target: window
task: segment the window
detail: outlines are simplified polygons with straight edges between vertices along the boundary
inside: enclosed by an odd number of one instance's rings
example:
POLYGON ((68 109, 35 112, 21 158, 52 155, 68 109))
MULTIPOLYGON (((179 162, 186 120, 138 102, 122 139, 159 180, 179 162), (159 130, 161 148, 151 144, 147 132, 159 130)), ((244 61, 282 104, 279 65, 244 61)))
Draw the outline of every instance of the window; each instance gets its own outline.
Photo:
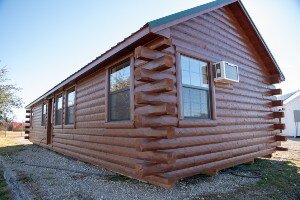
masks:
POLYGON ((127 63, 114 67, 110 69, 109 78, 109 120, 112 121, 130 120, 130 65, 127 61, 127 63))
POLYGON ((61 95, 60 97, 56 98, 55 107, 55 125, 62 125, 62 114, 63 100, 61 95))
POLYGON ((46 117, 47 109, 47 105, 45 104, 43 104, 42 109, 42 117, 41 126, 45 126, 46 122, 46 117))
POLYGON ((209 95, 208 72, 208 63, 199 60, 184 56, 181 56, 181 61, 182 83, 182 90, 183 110, 183 114, 185 118, 197 118, 206 119, 210 117, 209 104, 209 95))
POLYGON ((67 99, 66 104, 67 102, 66 109, 66 122, 64 123, 69 124, 74 124, 75 118, 73 117, 75 117, 74 113, 75 97, 75 90, 72 90, 67 93, 67 99))

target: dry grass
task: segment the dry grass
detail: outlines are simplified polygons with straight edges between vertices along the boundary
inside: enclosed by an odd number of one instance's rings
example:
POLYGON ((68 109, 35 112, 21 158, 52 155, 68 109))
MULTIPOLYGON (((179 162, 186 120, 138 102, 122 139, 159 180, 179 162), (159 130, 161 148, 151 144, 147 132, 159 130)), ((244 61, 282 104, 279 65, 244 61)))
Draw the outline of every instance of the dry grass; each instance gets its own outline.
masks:
POLYGON ((29 141, 24 139, 24 132, 13 132, 7 131, 5 137, 5 134, 2 130, 0 133, 0 155, 9 155, 13 153, 17 152, 23 149, 24 149, 24 145, 29 144, 31 143, 29 141))
MULTIPOLYGON (((27 144, 28 142, 24 140, 24 133, 18 132, 6 132, 6 136, 5 137, 5 132, 1 131, 0 134, 0 155, 4 155, 3 156, 12 154, 21 151, 23 148, 24 150, 24 144, 27 144), (20 136, 23 135, 23 137, 20 136)), ((11 193, 9 189, 3 176, 3 173, 0 169, 0 200, 6 200, 11 199, 11 193)))

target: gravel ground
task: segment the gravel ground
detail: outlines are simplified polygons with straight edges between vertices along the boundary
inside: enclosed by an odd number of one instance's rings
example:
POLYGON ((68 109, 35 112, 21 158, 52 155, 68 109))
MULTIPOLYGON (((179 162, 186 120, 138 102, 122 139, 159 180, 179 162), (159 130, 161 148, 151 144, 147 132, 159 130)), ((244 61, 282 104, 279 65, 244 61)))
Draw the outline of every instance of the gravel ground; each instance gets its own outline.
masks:
MULTIPOLYGON (((33 199, 222 199, 222 195, 224 195, 237 192, 243 186, 255 185, 260 179, 258 178, 250 178, 233 175, 230 169, 220 172, 218 176, 213 177, 201 175, 179 181, 173 189, 169 190, 120 176, 114 173, 103 170, 87 164, 39 147, 34 145, 27 145, 22 149, 12 154, 4 156, 5 165, 11 169, 17 178, 18 182, 27 188, 33 199)), ((299 146, 299 140, 297 145, 299 146)))

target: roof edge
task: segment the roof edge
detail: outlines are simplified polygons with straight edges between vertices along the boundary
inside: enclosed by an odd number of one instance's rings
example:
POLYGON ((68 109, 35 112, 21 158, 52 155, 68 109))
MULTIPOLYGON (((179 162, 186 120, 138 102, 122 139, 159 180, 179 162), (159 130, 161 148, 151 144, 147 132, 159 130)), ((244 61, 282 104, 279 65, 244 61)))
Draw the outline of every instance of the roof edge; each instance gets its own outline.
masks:
POLYGON ((198 16, 200 15, 225 6, 233 3, 239 1, 237 0, 216 0, 211 2, 182 11, 173 14, 154 20, 147 23, 150 28, 152 32, 157 32, 167 27, 169 27, 198 16))
POLYGON ((272 61, 274 65, 279 73, 281 80, 281 81, 285 81, 285 77, 279 66, 270 50, 267 45, 260 33, 252 19, 250 15, 247 11, 245 7, 241 1, 242 0, 237 0, 242 9, 249 21, 254 30, 262 44, 266 50, 272 61))

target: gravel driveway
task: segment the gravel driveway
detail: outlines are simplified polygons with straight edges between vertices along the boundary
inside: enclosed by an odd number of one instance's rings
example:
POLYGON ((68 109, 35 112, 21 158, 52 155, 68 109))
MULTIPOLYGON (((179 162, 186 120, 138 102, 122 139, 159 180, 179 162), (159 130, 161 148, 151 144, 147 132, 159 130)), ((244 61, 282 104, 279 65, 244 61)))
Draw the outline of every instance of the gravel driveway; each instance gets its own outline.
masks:
POLYGON ((18 183, 25 188, 28 193, 30 198, 35 199, 129 199, 222 199, 222 195, 229 194, 239 190, 243 186, 255 185, 260 178, 252 178, 233 175, 231 169, 223 171, 217 176, 212 177, 201 175, 179 181, 173 189, 169 190, 135 180, 130 179, 95 167, 85 163, 78 161, 39 147, 34 145, 27 145, 12 154, 2 156, 5 166, 12 171, 12 173, 16 178, 18 183))

